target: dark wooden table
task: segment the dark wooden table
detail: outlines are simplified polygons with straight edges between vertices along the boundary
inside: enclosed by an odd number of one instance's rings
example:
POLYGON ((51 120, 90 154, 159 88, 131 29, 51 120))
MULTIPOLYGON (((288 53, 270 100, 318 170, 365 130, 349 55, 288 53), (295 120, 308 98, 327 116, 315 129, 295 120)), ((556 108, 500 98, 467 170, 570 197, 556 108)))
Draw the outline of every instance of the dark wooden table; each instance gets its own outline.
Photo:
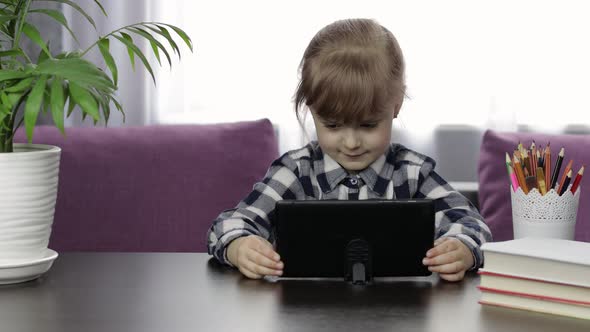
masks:
POLYGON ((220 266, 204 254, 180 253, 62 253, 49 272, 37 280, 20 284, 0 286, 0 331, 14 332, 27 331, 61 332, 170 331, 464 331, 590 331, 590 321, 478 305, 478 276, 472 273, 461 283, 442 282, 435 276, 425 278, 381 279, 369 286, 354 286, 338 280, 246 280, 235 271, 220 266))

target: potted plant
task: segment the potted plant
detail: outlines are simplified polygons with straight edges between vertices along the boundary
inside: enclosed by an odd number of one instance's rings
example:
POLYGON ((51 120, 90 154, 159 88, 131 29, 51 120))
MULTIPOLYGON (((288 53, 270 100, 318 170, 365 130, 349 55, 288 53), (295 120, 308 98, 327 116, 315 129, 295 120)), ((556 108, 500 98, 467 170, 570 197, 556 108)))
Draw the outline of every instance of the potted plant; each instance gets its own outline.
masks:
MULTIPOLYGON (((110 43, 121 43, 126 47, 132 64, 138 58, 156 83, 149 60, 136 44, 136 40, 147 40, 158 63, 163 56, 171 64, 170 53, 177 53, 180 58, 180 50, 175 39, 180 39, 192 50, 192 42, 188 35, 178 27, 169 24, 156 22, 142 22, 123 27, 97 38, 96 42, 85 50, 54 53, 37 28, 29 19, 30 15, 46 15, 65 28, 76 39, 75 33, 71 30, 62 12, 54 9, 31 7, 32 0, 2 0, 0 6, 0 184, 0 265, 9 261, 38 259, 46 251, 52 224, 57 191, 60 151, 59 147, 36 144, 32 144, 33 132, 40 112, 50 113, 56 127, 65 135, 64 118, 79 109, 84 117, 91 117, 96 125, 102 118, 107 124, 112 107, 123 113, 122 105, 116 99, 118 79, 117 62, 110 53, 110 43), (99 49, 106 65, 105 71, 84 58, 87 52, 95 47, 99 49), (22 48, 22 41, 28 39, 42 49, 36 60, 22 48), (29 144, 13 143, 14 133, 20 126, 24 126, 29 144)), ((94 26, 94 20, 72 0, 45 0, 61 3, 72 7, 82 15, 94 26)), ((99 1, 95 0, 103 14, 108 15, 99 1)))

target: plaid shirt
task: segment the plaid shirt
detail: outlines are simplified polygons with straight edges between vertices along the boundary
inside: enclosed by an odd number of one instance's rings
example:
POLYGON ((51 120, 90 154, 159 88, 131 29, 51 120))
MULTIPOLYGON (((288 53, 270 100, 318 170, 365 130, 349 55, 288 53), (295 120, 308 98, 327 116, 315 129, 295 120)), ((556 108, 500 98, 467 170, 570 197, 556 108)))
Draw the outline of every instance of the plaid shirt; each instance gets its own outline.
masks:
POLYGON ((435 201, 435 237, 456 237, 471 249, 475 263, 472 269, 480 267, 484 261, 480 245, 491 240, 491 232, 476 209, 466 198, 456 191, 434 171, 435 164, 434 160, 398 144, 392 144, 387 152, 358 174, 350 174, 329 156, 323 153, 316 141, 302 148, 288 152, 273 162, 264 179, 254 185, 252 192, 233 209, 222 212, 214 222, 208 233, 208 252, 224 264, 231 265, 227 258, 226 249, 230 242, 239 237, 250 235, 258 235, 274 243, 273 223, 275 203, 283 199, 312 200, 325 200, 329 199, 348 200, 414 198, 427 198, 435 201))

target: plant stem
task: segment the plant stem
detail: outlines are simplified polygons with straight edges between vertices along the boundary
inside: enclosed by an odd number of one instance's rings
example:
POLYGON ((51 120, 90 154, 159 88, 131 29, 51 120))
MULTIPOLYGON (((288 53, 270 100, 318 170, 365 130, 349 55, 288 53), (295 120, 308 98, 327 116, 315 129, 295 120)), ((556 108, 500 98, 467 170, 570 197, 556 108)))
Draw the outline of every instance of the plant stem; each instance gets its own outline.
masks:
POLYGON ((7 118, 5 125, 7 129, 2 128, 0 132, 0 152, 13 152, 13 141, 16 131, 20 126, 24 120, 24 115, 21 119, 16 127, 14 125, 18 111, 20 107, 30 92, 30 88, 26 93, 22 95, 16 105, 12 108, 11 116, 7 118))
MULTIPOLYGON (((28 13, 30 5, 32 0, 24 0, 25 2, 23 6, 24 8, 20 11, 23 13, 22 16, 18 22, 18 26, 16 27, 15 28, 15 35, 13 41, 13 49, 19 47, 21 34, 22 34, 22 29, 26 20, 26 17, 28 13)), ((21 4, 17 5, 18 6, 21 4)))

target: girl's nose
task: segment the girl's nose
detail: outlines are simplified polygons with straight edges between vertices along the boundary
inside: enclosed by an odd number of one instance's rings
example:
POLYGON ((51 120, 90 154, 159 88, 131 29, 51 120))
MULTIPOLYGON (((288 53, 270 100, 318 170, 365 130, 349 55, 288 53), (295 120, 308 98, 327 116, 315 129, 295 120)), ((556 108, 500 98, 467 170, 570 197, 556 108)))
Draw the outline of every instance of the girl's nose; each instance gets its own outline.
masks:
POLYGON ((356 130, 352 129, 348 129, 344 132, 344 136, 343 143, 345 148, 351 150, 358 148, 360 145, 361 141, 358 134, 356 130))

